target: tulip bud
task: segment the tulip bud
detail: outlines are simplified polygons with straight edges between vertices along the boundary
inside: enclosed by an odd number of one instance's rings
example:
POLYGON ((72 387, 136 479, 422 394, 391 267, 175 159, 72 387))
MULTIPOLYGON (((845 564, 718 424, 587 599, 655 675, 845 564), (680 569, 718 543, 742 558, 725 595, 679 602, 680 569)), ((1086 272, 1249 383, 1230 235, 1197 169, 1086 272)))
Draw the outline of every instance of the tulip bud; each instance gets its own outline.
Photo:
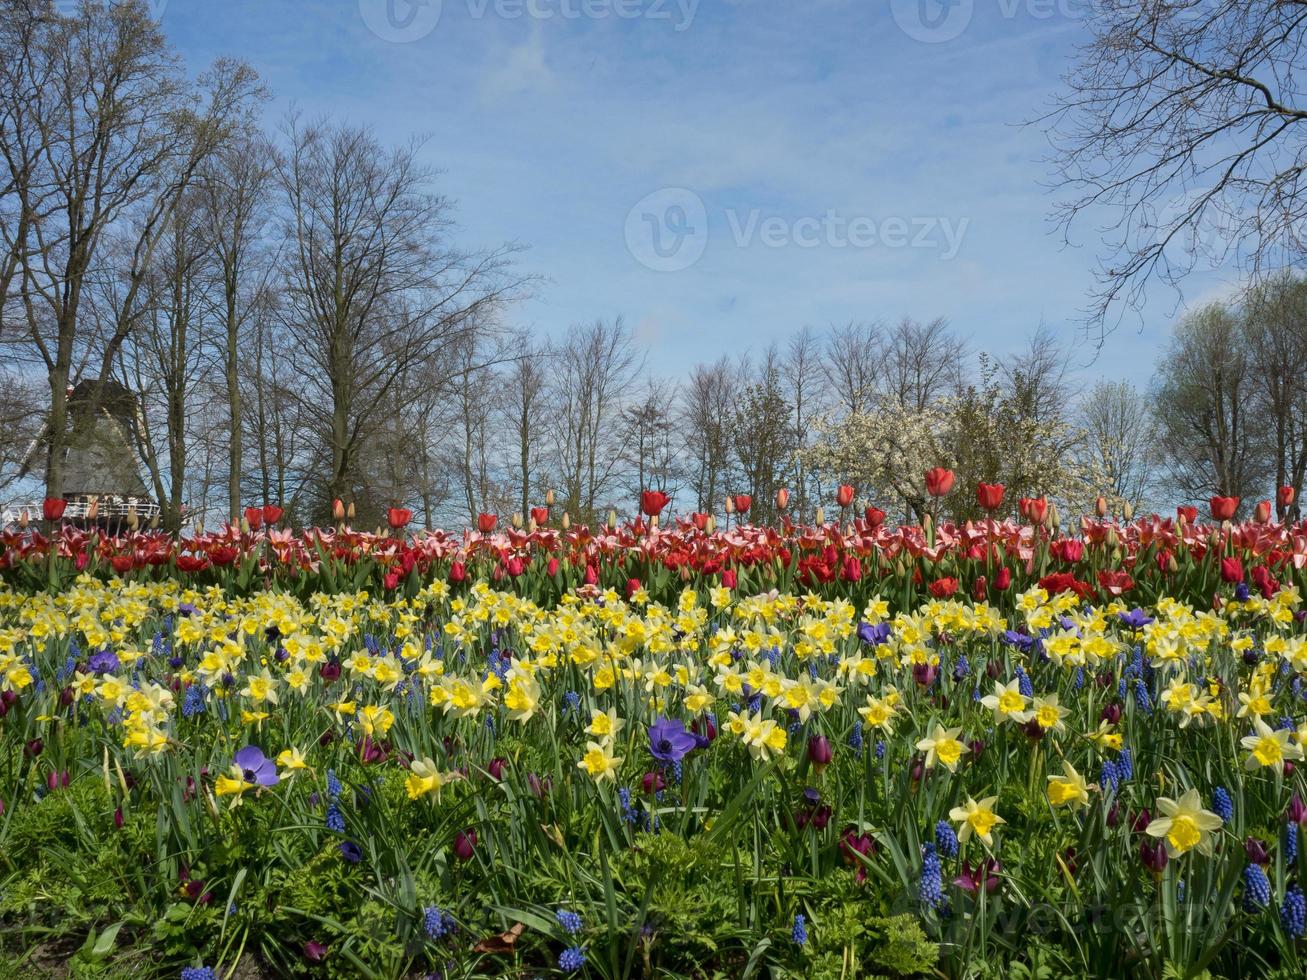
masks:
POLYGON ((333 502, 332 508, 333 517, 335 521, 339 522, 344 520, 346 512, 343 502, 337 497, 333 502))
POLYGON ((814 521, 818 525, 825 525, 825 516, 824 507, 818 506, 815 511, 814 521))
POLYGON ((470 861, 474 855, 477 842, 477 833, 475 829, 469 828, 456 834, 454 845, 454 853, 461 861, 470 861))
POLYGON ((831 744, 826 736, 818 735, 810 738, 807 750, 809 760, 819 772, 833 760, 833 750, 831 744))
POLYGON ((1108 508, 1107 502, 1104 496, 1100 495, 1096 498, 1095 505, 1095 512, 1100 519, 1106 516, 1108 508))
POLYGON ((715 532, 716 527, 715 520, 715 516, 709 514, 706 527, 706 533, 711 534, 715 532))
POLYGON ((565 511, 562 515, 561 520, 561 527, 565 530, 569 529, 571 521, 569 513, 565 511))
POLYGON ((615 509, 610 508, 607 517, 607 525, 610 530, 615 530, 617 523, 617 515, 615 509))
POLYGON ((734 502, 733 497, 727 496, 725 504, 725 510, 728 515, 734 514, 734 502))
POLYGON ((1269 500, 1262 500, 1255 505, 1254 512, 1254 521, 1259 524, 1265 524, 1269 522, 1271 513, 1271 504, 1269 500))
POLYGON ((355 503, 351 500, 346 509, 346 516, 347 520, 352 522, 356 517, 356 508, 355 503))
POLYGON ((251 530, 249 522, 245 517, 241 517, 239 524, 240 529, 243 534, 249 534, 251 530))
POLYGON ((553 506, 555 499, 555 491, 551 488, 545 492, 545 502, 546 506, 553 506))
POLYGON ((787 507, 790 495, 788 489, 782 488, 776 492, 775 503, 777 510, 784 511, 787 507))
POLYGON ((30 521, 29 511, 25 508, 20 512, 19 523, 20 528, 25 530, 28 526, 30 521))
POLYGON ((523 516, 521 512, 514 512, 511 520, 513 528, 521 529, 523 525, 523 516))

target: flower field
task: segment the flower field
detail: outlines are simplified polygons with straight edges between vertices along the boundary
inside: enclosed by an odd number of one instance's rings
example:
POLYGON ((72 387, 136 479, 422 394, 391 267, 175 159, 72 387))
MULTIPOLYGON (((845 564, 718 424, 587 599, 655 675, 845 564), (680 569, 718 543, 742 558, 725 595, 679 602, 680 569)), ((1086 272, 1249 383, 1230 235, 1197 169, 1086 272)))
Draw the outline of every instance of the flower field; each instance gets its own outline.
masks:
POLYGON ((715 528, 698 514, 663 529, 652 518, 597 529, 503 526, 488 515, 466 535, 391 531, 279 530, 275 510, 250 512, 242 526, 175 539, 147 531, 109 538, 55 525, 5 532, 0 570, 0 923, 0 976, 32 976, 58 961, 78 976, 598 976, 1302 976, 1307 953, 1300 830, 1307 824, 1304 593, 1307 527, 1194 514, 1123 521, 1093 516, 1061 529, 1035 500, 1014 520, 889 528, 875 509, 841 525, 715 528))

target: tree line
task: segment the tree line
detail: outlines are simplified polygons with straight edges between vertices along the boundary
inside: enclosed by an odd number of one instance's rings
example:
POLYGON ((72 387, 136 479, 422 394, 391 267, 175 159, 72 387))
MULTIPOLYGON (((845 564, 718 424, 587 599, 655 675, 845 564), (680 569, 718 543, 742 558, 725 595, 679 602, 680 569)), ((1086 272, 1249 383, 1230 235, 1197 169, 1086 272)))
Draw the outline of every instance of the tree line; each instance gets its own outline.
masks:
POLYGON ((335 499, 353 504, 358 525, 380 524, 388 506, 408 505, 424 525, 465 525, 482 512, 524 515, 552 489, 558 513, 586 523, 632 511, 642 489, 667 491, 676 510, 722 514, 727 495, 749 494, 754 520, 775 520, 777 490, 787 488, 794 517, 810 520, 840 484, 853 483, 862 501, 911 519, 928 511, 920 474, 931 465, 954 467, 962 489, 948 505, 959 518, 974 514, 974 483, 1003 482, 1011 495, 1045 495, 1079 508, 1102 496, 1118 511, 1216 494, 1249 498, 1304 481, 1307 356, 1304 283, 1290 276, 1268 279, 1235 302, 1204 307, 1179 323, 1150 390, 1107 380, 1082 389, 1073 384, 1073 352, 1042 327, 1018 353, 991 358, 943 320, 860 321, 796 331, 785 343, 694 366, 677 379, 654 376, 643 348, 619 315, 577 325, 551 340, 513 326, 515 304, 537 287, 514 243, 466 249, 420 139, 389 147, 365 127, 290 113, 269 129, 261 121, 269 95, 251 66, 225 58, 191 78, 142 2, 84 3, 67 15, 45 0, 15 0, 0 15, 0 427, 0 494, 39 482, 52 497, 65 493, 65 452, 76 434, 67 394, 78 381, 114 380, 137 394, 141 407, 129 436, 166 528, 224 521, 250 502, 279 502, 295 524, 329 523, 335 499))

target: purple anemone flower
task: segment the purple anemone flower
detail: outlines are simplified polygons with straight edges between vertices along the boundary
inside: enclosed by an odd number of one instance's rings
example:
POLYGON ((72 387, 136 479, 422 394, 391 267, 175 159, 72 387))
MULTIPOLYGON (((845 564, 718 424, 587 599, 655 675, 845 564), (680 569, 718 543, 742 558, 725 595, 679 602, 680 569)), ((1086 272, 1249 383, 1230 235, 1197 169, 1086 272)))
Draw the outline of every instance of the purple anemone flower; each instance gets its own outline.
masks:
POLYGON ((654 758, 667 763, 678 763, 691 751, 697 747, 698 743, 694 736, 687 731, 683 723, 679 720, 657 719, 649 729, 650 751, 654 758))
POLYGON ((106 648, 91 655, 88 659, 88 667, 91 672, 98 675, 115 672, 120 665, 120 661, 114 653, 106 648))
POLYGON ((262 751, 254 746, 246 746, 236 752, 233 758, 234 765, 240 768, 244 780, 251 784, 264 787, 275 785, 279 782, 275 763, 265 757, 262 751))
POLYGON ((1152 617, 1147 616, 1142 609, 1136 608, 1130 611, 1118 613, 1118 617, 1123 624, 1133 629, 1141 629, 1154 621, 1152 617))

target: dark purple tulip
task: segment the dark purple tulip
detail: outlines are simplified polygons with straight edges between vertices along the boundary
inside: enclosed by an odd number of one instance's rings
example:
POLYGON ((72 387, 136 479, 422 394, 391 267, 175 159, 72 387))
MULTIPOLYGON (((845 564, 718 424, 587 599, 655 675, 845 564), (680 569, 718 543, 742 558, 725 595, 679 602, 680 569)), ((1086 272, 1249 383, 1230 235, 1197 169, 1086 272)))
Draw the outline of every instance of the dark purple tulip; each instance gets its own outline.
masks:
POLYGON ((343 859, 352 864, 358 864, 362 859, 362 853, 361 849, 357 843, 351 840, 344 840, 339 845, 339 849, 343 859))
POLYGON ((329 948, 326 945, 316 941, 307 941, 303 947, 303 954, 308 961, 314 963, 318 963, 325 959, 329 948))
POLYGON ((25 744, 24 751, 25 756, 29 758, 33 758, 40 755, 44 749, 43 741, 39 738, 35 738, 30 740, 25 744))
POLYGON ((974 739, 968 742, 968 746, 970 754, 970 761, 973 763, 978 761, 985 748, 985 742, 981 739, 974 739))
POLYGON ((1106 688, 1112 686, 1114 679, 1112 671, 1101 671, 1096 676, 1096 682, 1099 687, 1106 688))
POLYGON ((1039 723, 1037 719, 1033 718, 1022 726, 1024 734, 1032 741, 1040 741, 1045 735, 1045 731, 1039 723))
POLYGON ((1249 836, 1245 841, 1245 850, 1248 860, 1253 863, 1264 866, 1268 865, 1270 861, 1269 853, 1264 843, 1255 837, 1249 836))
POLYGON ((1143 833, 1152 820, 1151 813, 1148 808, 1143 808, 1133 819, 1131 823, 1131 830, 1135 833, 1143 833))
POLYGON ((1112 703, 1104 706, 1100 713, 1100 718, 1110 724, 1114 725, 1119 723, 1121 717, 1122 711, 1121 705, 1117 703, 1112 703))
POLYGON ((1114 828, 1119 825, 1120 819, 1119 804, 1114 800, 1106 815, 1106 822, 1109 827, 1114 828))
POLYGON ((1141 842, 1140 851, 1140 860, 1147 868, 1155 873, 1160 874, 1167 864, 1169 859, 1165 845, 1162 841, 1156 841, 1146 838, 1141 842))
POLYGON ((1244 663, 1248 666, 1255 666, 1259 660, 1259 655, 1257 651, 1253 649, 1248 649, 1243 652, 1242 657, 1244 663))
POLYGON ((1287 778, 1293 774, 1295 770, 1295 764, 1291 761, 1285 760, 1283 764, 1284 776, 1287 778))
POLYGON ((543 780, 535 773, 529 773, 527 777, 527 782, 530 792, 539 799, 542 799, 551 791, 552 781, 547 778, 543 780))
POLYGON ((830 806, 826 805, 815 807, 811 814, 811 822, 814 828, 818 830, 823 830, 827 827, 832 816, 832 810, 830 806))
POLYGON ((322 679, 328 683, 332 683, 340 677, 342 668, 338 662, 332 661, 326 661, 319 666, 319 674, 322 679))
POLYGON ((717 727, 711 716, 702 716, 692 721, 692 729, 701 748, 706 748, 717 737, 717 727))
POLYGON ((913 665, 912 674, 914 682, 920 686, 925 687, 929 687, 935 680, 938 674, 938 666, 928 663, 918 663, 913 665))
POLYGON ((474 855, 478 840, 477 833, 474 828, 469 828, 456 834, 454 845, 454 853, 461 860, 465 862, 471 860, 474 855))
POLYGON ((502 781, 508 762, 505 758, 495 757, 488 763, 487 770, 490 776, 496 781, 502 781))
POLYGON ((665 788, 665 781, 661 773, 654 771, 650 771, 643 774, 641 782, 643 794, 650 794, 661 791, 665 788))
POLYGON ((833 758, 833 750, 828 738, 822 735, 810 737, 807 748, 809 760, 819 771, 831 762, 833 758))
POLYGON ((116 829, 120 829, 123 827, 124 821, 123 813, 121 807, 117 807, 114 812, 113 819, 114 825, 116 829))
POLYGON ((71 687, 65 686, 60 690, 59 701, 60 707, 67 707, 73 703, 75 699, 74 693, 71 687))
POLYGON ((60 788, 65 788, 69 785, 70 779, 70 775, 68 771, 51 771, 46 778, 47 786, 50 791, 54 791, 60 788))
POLYGON ((998 663, 995 661, 989 661, 986 666, 986 673, 988 678, 992 680, 999 678, 1000 670, 998 663))
POLYGON ((913 782, 918 782, 922 779, 925 772, 923 762, 919 760, 913 763, 910 772, 910 777, 913 782))
POLYGON ((1289 820, 1300 825, 1307 824, 1307 803, 1305 803, 1299 794, 1295 792, 1292 797, 1287 812, 1287 816, 1289 820))
POLYGON ((992 893, 998 888, 1000 881, 996 874, 1000 869, 1000 864, 996 859, 986 858, 973 868, 968 861, 964 861, 961 872, 953 881, 954 885, 971 894, 978 894, 983 886, 986 893, 992 893))

